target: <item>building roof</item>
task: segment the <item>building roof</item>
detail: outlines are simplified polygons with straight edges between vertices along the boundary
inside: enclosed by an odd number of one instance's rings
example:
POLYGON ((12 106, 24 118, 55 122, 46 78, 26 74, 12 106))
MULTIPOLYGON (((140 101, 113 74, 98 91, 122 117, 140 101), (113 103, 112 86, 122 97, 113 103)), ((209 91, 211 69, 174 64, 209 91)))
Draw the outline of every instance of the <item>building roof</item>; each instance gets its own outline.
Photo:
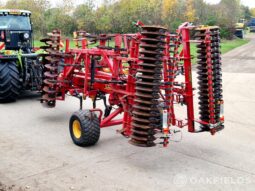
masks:
POLYGON ((24 10, 14 9, 0 9, 0 13, 22 13, 29 14, 30 16, 31 12, 31 11, 24 10))

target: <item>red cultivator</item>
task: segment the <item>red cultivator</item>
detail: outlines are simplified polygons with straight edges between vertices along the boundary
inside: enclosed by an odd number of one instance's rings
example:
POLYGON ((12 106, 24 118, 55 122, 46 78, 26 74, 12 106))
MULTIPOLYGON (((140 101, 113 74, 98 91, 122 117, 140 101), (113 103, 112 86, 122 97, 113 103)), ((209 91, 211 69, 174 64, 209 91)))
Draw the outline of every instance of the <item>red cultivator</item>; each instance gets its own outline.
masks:
POLYGON ((48 52, 43 59, 46 68, 45 75, 43 93, 41 101, 45 106, 54 107, 57 100, 64 100, 67 93, 80 99, 80 110, 74 113, 70 120, 70 132, 74 143, 80 146, 87 146, 95 144, 98 140, 100 135, 100 128, 123 124, 119 132, 126 137, 130 138, 129 142, 134 145, 148 147, 153 146, 157 143, 167 146, 172 133, 171 126, 183 127, 188 125, 188 132, 209 131, 213 134, 217 131, 223 129, 222 99, 221 64, 219 45, 219 28, 199 28, 196 33, 198 48, 198 66, 200 119, 195 121, 193 103, 193 92, 191 70, 190 39, 190 32, 192 28, 186 23, 178 28, 176 35, 171 35, 164 27, 140 25, 142 32, 134 34, 122 34, 94 36, 81 31, 76 33, 75 40, 77 48, 70 49, 68 40, 66 40, 66 47, 64 53, 60 51, 60 32, 58 31, 48 34, 49 38, 42 40, 47 44, 43 48, 48 52), (187 109, 187 117, 182 120, 177 118, 175 114, 175 104, 185 105, 187 109), (92 99, 93 105, 92 109, 82 110, 82 100, 88 97, 92 99), (103 100, 105 107, 104 112, 95 105, 98 100, 103 100), (90 42, 99 41, 99 46, 92 48, 88 48, 90 42), (109 42, 114 41, 114 46, 109 46, 109 42), (199 129, 195 128, 195 124, 200 124, 199 129), (180 81, 180 76, 184 76, 184 81, 180 81), (156 137, 160 137, 161 141, 157 142, 156 137), (123 117, 119 114, 123 113, 123 117))

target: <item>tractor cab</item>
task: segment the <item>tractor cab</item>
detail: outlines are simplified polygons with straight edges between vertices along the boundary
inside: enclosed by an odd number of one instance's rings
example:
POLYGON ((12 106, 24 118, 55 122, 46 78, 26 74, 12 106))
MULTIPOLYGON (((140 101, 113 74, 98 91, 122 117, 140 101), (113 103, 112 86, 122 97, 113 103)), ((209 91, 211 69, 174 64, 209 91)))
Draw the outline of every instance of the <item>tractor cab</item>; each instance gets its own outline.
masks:
POLYGON ((31 16, 31 12, 30 11, 20 10, 13 10, 7 9, 1 10, 0 8, 0 47, 2 43, 2 47, 3 49, 4 45, 6 50, 18 50, 22 49, 24 53, 25 52, 29 52, 32 48, 32 34, 33 34, 31 21, 30 16, 31 16))
POLYGON ((41 90, 43 67, 40 62, 38 54, 33 52, 33 33, 31 19, 31 11, 20 10, 0 9, 0 79, 0 102, 7 102, 16 100, 22 90, 30 90, 34 91, 41 90))

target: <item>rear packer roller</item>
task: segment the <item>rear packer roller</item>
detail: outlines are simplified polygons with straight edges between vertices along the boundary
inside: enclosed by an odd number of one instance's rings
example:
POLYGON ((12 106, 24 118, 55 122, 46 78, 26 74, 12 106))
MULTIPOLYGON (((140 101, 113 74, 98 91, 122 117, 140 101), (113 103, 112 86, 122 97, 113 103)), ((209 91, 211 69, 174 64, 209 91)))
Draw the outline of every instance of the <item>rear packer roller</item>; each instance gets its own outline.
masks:
POLYGON ((43 49, 48 53, 43 55, 43 63, 45 67, 43 85, 41 102, 44 106, 49 107, 55 107, 56 101, 57 92, 57 88, 58 67, 61 57, 59 53, 60 47, 60 31, 54 29, 52 33, 48 33, 48 37, 40 41, 43 42, 47 45, 40 47, 43 49))
POLYGON ((143 35, 141 41, 139 55, 140 55, 139 60, 142 60, 139 64, 138 72, 136 76, 135 99, 135 103, 133 106, 133 110, 132 125, 132 133, 130 143, 134 145, 144 147, 148 147, 155 146, 155 129, 161 128, 161 116, 160 111, 158 107, 159 103, 160 83, 162 79, 162 68, 163 54, 165 47, 165 37, 166 29, 161 27, 155 26, 143 26, 141 34, 143 35))
MULTIPOLYGON (((200 126, 203 131, 210 131, 213 127, 209 126, 220 123, 222 119, 220 114, 222 103, 222 72, 221 65, 220 38, 219 27, 213 27, 208 29, 206 28, 202 28, 197 30, 195 35, 196 39, 200 42, 197 46, 197 56, 198 62, 197 66, 198 82, 198 88, 199 110, 200 120, 211 125, 206 125, 204 124, 200 126)), ((221 124, 216 130, 220 130, 225 127, 221 124)))

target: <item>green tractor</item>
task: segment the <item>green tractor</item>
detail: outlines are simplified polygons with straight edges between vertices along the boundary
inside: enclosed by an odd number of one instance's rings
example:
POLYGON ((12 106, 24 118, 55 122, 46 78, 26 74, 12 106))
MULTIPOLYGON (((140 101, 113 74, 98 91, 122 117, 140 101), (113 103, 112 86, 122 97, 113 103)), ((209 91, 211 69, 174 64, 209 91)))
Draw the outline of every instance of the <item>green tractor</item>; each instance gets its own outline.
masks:
POLYGON ((0 10, 0 102, 8 102, 15 101, 19 95, 22 90, 28 90, 37 91, 41 90, 42 83, 43 67, 40 63, 38 55, 33 50, 33 32, 31 20, 31 12, 23 10, 11 10, 8 9, 4 10, 0 10))

